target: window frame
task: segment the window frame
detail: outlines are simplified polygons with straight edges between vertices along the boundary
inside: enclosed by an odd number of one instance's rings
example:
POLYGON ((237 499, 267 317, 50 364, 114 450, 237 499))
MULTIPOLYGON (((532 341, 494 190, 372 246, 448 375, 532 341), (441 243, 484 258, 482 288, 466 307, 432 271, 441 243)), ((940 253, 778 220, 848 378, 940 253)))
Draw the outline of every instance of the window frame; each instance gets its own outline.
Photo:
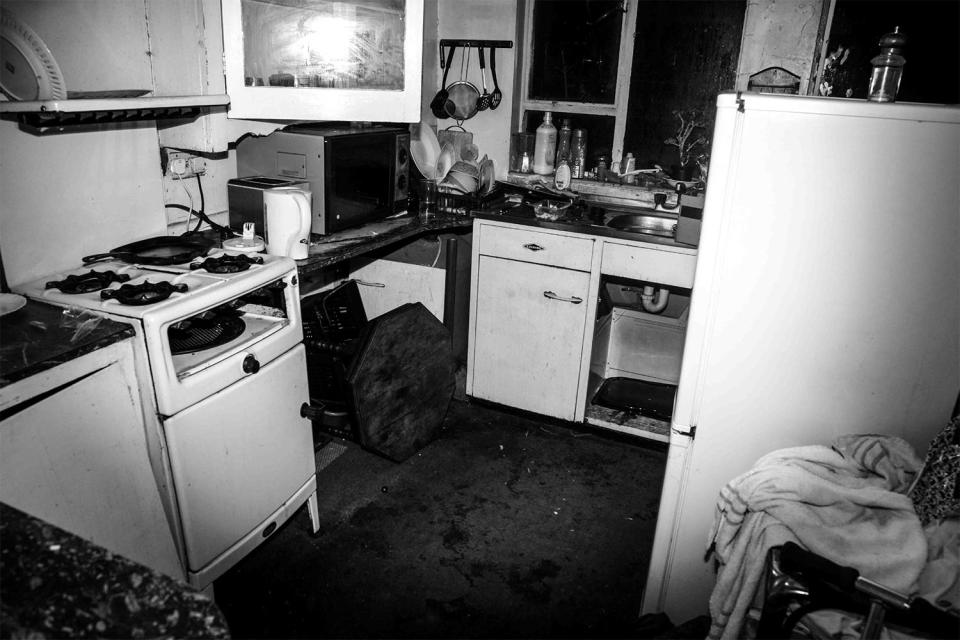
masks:
POLYGON ((545 111, 571 113, 598 116, 614 117, 614 132, 611 147, 612 158, 622 159, 626 126, 638 6, 639 0, 621 0, 622 18, 615 98, 612 104, 529 99, 530 78, 533 61, 533 20, 534 0, 517 0, 520 5, 518 13, 521 23, 519 31, 521 36, 520 79, 513 121, 514 130, 524 130, 524 112, 529 111, 545 111))

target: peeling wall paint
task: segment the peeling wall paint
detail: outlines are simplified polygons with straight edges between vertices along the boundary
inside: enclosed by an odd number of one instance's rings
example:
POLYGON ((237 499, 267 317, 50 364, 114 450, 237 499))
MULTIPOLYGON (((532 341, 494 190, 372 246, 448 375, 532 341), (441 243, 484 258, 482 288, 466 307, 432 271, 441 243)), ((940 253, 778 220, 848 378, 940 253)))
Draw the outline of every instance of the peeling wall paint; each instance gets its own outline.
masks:
POLYGON ((821 15, 825 4, 823 0, 748 0, 736 84, 737 90, 746 90, 749 76, 770 67, 782 67, 800 77, 800 92, 804 93, 814 70, 812 68, 821 15))

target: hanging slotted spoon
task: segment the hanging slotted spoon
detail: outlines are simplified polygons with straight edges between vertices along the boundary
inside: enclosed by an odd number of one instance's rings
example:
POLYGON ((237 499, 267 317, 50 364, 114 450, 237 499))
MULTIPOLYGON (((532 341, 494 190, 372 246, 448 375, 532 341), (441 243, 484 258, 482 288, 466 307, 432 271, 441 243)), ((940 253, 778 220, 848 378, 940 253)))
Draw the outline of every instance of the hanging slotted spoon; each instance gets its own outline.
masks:
POLYGON ((496 70, 495 53, 496 47, 491 47, 490 55, 491 65, 491 71, 494 84, 494 90, 490 97, 490 109, 495 110, 500 104, 502 97, 502 93, 499 87, 497 77, 496 70))
POLYGON ((481 45, 478 49, 483 92, 477 99, 477 110, 482 111, 488 109, 491 104, 491 96, 488 92, 485 80, 485 60, 483 47, 481 45))

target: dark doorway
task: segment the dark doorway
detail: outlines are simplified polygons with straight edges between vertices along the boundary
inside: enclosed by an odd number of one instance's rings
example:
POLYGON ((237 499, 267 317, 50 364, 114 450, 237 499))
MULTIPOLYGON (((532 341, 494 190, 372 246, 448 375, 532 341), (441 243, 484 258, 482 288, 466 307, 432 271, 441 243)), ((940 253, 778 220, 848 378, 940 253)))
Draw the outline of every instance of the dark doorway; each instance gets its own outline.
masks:
POLYGON ((829 37, 828 54, 844 49, 848 51, 834 72, 831 96, 865 99, 872 67, 870 60, 879 53, 878 40, 898 26, 908 40, 902 53, 906 61, 897 101, 954 104, 960 102, 960 3, 956 0, 837 0, 829 37))

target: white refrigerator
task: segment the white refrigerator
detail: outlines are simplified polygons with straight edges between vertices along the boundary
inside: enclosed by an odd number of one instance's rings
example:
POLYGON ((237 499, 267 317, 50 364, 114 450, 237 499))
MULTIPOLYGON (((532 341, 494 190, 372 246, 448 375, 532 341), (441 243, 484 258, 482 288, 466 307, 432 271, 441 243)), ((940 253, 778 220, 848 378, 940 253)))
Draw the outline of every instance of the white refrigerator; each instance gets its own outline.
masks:
POLYGON ((706 552, 719 489, 769 451, 792 446, 829 443, 843 433, 877 433, 904 436, 922 457, 932 437, 948 423, 960 384, 960 108, 935 105, 872 103, 857 100, 744 93, 719 95, 698 259, 660 508, 642 612, 664 611, 677 623, 706 612, 715 572, 706 552))

